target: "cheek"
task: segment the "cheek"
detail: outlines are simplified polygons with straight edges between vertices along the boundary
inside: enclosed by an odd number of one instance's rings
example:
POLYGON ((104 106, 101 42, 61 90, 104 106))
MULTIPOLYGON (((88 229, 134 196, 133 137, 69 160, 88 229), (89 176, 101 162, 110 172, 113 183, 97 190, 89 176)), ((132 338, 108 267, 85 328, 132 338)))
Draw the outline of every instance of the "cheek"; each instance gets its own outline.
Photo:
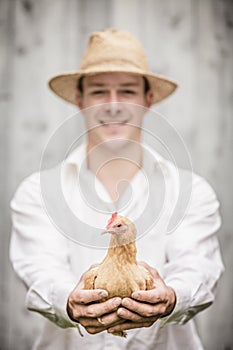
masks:
POLYGON ((80 102, 83 110, 84 109, 85 109, 92 106, 93 104, 89 96, 85 93, 84 92, 80 100, 80 102))
POLYGON ((100 129, 93 120, 92 120, 88 118, 86 118, 85 121, 86 127, 86 131, 90 134, 94 136, 94 135, 98 135, 100 134, 100 130, 98 129, 100 129))
POLYGON ((143 93, 145 92, 141 93, 134 97, 136 98, 134 100, 135 104, 140 105, 144 107, 147 107, 147 95, 146 95, 143 93))
POLYGON ((98 95, 94 96, 96 95, 84 94, 83 97, 83 107, 86 108, 92 107, 96 105, 98 105, 104 102, 101 102, 103 98, 104 97, 102 97, 98 95))
POLYGON ((136 107, 135 106, 131 112, 132 117, 131 124, 136 126, 134 127, 138 129, 142 126, 142 124, 145 112, 145 109, 143 107, 137 106, 136 107))
POLYGON ((96 125, 95 118, 88 113, 88 115, 85 114, 85 111, 82 111, 83 116, 86 129, 87 132, 91 132, 92 133, 97 132, 95 131, 99 128, 96 128, 96 125))
POLYGON ((134 136, 134 137, 137 136, 137 137, 141 134, 142 128, 143 116, 138 116, 134 118, 131 124, 132 124, 132 125, 129 130, 130 134, 134 136))

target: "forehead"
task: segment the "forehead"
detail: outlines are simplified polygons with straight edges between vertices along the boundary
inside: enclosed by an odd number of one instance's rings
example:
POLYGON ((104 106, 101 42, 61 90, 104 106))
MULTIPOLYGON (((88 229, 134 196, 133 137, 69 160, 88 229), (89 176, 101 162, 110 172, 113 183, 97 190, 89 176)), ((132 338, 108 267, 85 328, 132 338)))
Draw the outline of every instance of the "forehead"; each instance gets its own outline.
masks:
POLYGON ((89 76, 85 76, 84 79, 84 85, 85 87, 98 86, 122 86, 126 85, 139 86, 143 86, 143 77, 139 75, 135 74, 117 72, 113 72, 111 73, 100 73, 95 75, 89 76))

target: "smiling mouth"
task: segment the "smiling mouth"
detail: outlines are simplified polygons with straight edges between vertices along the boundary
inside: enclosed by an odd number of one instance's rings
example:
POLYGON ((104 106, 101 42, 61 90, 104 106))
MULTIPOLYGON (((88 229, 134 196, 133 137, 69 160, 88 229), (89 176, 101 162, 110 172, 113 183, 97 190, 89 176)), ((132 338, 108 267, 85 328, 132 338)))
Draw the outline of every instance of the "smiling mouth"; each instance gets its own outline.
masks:
POLYGON ((109 121, 99 120, 99 122, 101 125, 108 126, 108 125, 113 126, 124 125, 128 123, 129 121, 129 119, 125 119, 127 120, 119 121, 109 121))

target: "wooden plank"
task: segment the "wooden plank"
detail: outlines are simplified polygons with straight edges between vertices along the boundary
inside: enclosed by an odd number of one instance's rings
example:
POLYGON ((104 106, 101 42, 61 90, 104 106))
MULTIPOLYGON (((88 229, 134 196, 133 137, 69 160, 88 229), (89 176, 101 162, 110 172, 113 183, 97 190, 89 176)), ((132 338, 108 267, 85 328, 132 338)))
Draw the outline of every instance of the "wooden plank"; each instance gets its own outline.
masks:
MULTIPOLYGON (((158 0, 77 0, 37 1, 33 0, 15 1, 1 0, 0 5, 0 42, 1 46, 0 71, 2 84, 0 92, 2 115, 0 119, 0 158, 5 167, 0 167, 0 210, 4 218, 0 223, 1 244, 0 251, 0 270, 2 278, 0 282, 1 304, 0 340, 7 348, 21 350, 30 348, 33 341, 33 333, 39 325, 40 316, 27 312, 24 308, 25 291, 21 284, 15 277, 7 262, 7 253, 10 231, 8 204, 10 198, 16 187, 23 178, 39 168, 40 158, 45 144, 57 126, 77 108, 66 104, 50 92, 45 84, 48 78, 62 71, 73 70, 78 66, 87 43, 89 32, 107 27, 117 27, 134 33, 142 42, 148 57, 149 65, 153 71, 170 76, 180 83, 180 87, 176 94, 163 103, 155 107, 171 121, 180 132, 188 145, 193 159, 195 171, 206 177, 216 189, 221 201, 224 224, 220 235, 220 239, 227 269, 219 288, 217 301, 212 308, 201 314, 198 320, 200 333, 207 350, 227 349, 233 347, 231 332, 233 323, 229 301, 233 296, 231 271, 232 259, 232 205, 229 193, 232 173, 232 131, 233 127, 232 112, 233 49, 232 18, 232 0, 166 0, 162 1, 158 0)), ((66 140, 61 140, 54 143, 47 157, 53 162, 66 145, 66 140)), ((67 139, 75 137, 75 130, 66 129, 67 139)))
POLYGON ((229 305, 229 300, 232 300, 233 293, 232 274, 231 270, 233 245, 232 236, 232 213, 233 209, 231 192, 232 184, 231 176, 232 170, 233 128, 232 112, 233 108, 233 66, 232 62, 233 54, 233 1, 206 1, 199 3, 198 9, 199 29, 199 71, 198 77, 200 81, 198 90, 200 105, 198 119, 199 126, 196 137, 197 147, 196 161, 201 173, 207 177, 214 186, 220 199, 223 224, 219 237, 224 258, 226 269, 218 289, 217 299, 213 306, 198 318, 200 333, 207 349, 231 349, 233 345, 232 336, 233 318, 232 309, 229 305))
MULTIPOLYGON (((86 42, 89 34, 89 29, 93 30, 97 27, 101 28, 107 25, 108 15, 106 11, 108 4, 107 0, 99 2, 98 7, 95 1, 69 1, 59 0, 55 2, 27 0, 13 2, 15 9, 10 11, 10 15, 14 17, 14 22, 10 24, 11 29, 15 28, 13 53, 11 51, 11 70, 14 83, 10 90, 12 97, 9 125, 10 131, 7 135, 9 146, 8 154, 9 160, 9 182, 8 189, 12 194, 22 178, 39 169, 42 152, 49 138, 63 120, 78 109, 65 103, 48 90, 46 81, 52 76, 61 72, 75 69, 79 63, 84 49, 84 38, 86 42), (85 28, 87 20, 91 24, 92 28, 85 28)), ((10 290, 5 311, 7 334, 7 348, 13 349, 17 346, 18 350, 31 348, 36 330, 40 327, 41 316, 27 311, 24 306, 25 289, 9 268, 4 270, 9 275, 7 286, 10 290)), ((49 161, 54 161, 64 149, 68 141, 75 136, 75 129, 71 130, 67 128, 63 139, 56 140, 47 156, 49 161)), ((6 257, 7 249, 2 256, 6 257)))
MULTIPOLYGON (((51 2, 43 1, 39 2, 33 1, 18 1, 16 4, 14 25, 16 30, 14 40, 13 73, 14 84, 12 88, 13 101, 11 113, 11 121, 9 138, 11 147, 9 151, 10 159, 10 185, 12 192, 22 179, 30 173, 39 169, 40 160, 43 149, 49 136, 68 113, 64 104, 53 97, 47 88, 46 82, 49 77, 61 70, 66 51, 62 47, 66 37, 65 33, 61 29, 65 24, 64 15, 66 8, 64 1, 57 1, 53 7, 51 2)), ((16 346, 20 350, 31 348, 35 339, 33 335, 40 326, 41 316, 24 309, 25 289, 20 281, 11 273, 9 299, 8 303, 9 309, 14 312, 8 312, 8 348, 13 350, 16 346)), ((59 145, 57 142, 49 157, 54 158, 59 149, 59 145)))
POLYGON ((12 62, 13 34, 13 27, 12 27, 14 11, 14 3, 6 0, 0 1, 0 83, 0 107, 1 111, 0 126, 0 157, 1 161, 0 172, 0 236, 1 245, 0 243, 0 297, 0 348, 7 349, 7 335, 9 323, 9 314, 11 310, 9 303, 9 293, 10 267, 8 261, 8 248, 10 228, 10 220, 8 206, 10 194, 8 177, 9 173, 9 149, 8 136, 10 132, 9 124, 12 96, 11 92, 12 80, 12 62))

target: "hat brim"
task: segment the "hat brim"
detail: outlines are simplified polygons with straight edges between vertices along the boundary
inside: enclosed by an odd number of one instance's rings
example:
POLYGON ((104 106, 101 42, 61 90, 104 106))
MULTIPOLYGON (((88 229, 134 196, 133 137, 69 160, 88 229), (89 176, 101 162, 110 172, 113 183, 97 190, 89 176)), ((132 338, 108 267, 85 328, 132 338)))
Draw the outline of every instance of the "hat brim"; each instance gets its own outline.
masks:
POLYGON ((97 70, 81 70, 71 73, 66 73, 58 75, 50 79, 48 83, 51 90, 60 97, 65 100, 73 104, 76 104, 76 98, 77 82, 80 77, 85 75, 95 75, 101 73, 119 72, 126 73, 130 73, 134 74, 141 75, 147 78, 150 85, 150 87, 153 92, 153 96, 152 105, 159 102, 166 98, 174 92, 178 86, 178 84, 172 80, 163 76, 138 69, 133 68, 129 68, 125 69, 113 67, 104 67, 101 70, 99 66, 97 70))

